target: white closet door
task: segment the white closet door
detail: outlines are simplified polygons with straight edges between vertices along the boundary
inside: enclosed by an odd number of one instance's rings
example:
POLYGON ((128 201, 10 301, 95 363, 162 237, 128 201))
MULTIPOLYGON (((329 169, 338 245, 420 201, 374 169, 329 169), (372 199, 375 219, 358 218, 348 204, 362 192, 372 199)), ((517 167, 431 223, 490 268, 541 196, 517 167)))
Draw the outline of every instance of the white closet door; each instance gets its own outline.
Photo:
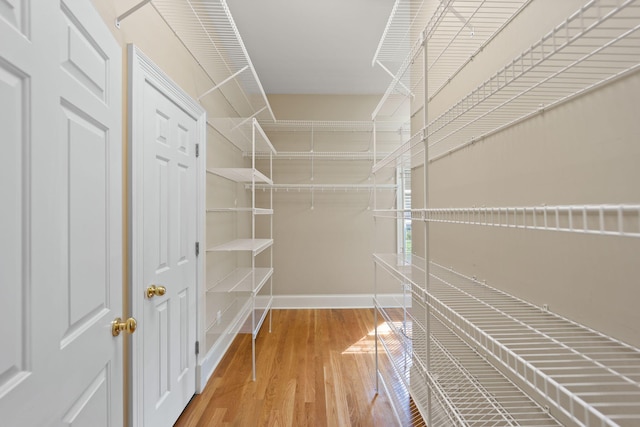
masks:
POLYGON ((89 2, 82 0, 0 0, 0 208, 0 311, 3 317, 0 327, 0 418, 6 426, 122 426, 122 336, 114 338, 111 333, 111 321, 122 314, 122 230, 121 49, 89 2))
POLYGON ((172 426, 196 391, 196 302, 198 265, 195 248, 198 230, 197 170, 196 145, 204 136, 204 111, 135 47, 130 46, 132 135, 132 194, 137 194, 132 202, 132 252, 134 256, 132 274, 133 304, 135 311, 141 315, 141 333, 137 338, 133 354, 134 385, 134 405, 133 416, 137 425, 152 427, 172 426), (147 289, 152 286, 165 288, 164 294, 148 294, 147 289))

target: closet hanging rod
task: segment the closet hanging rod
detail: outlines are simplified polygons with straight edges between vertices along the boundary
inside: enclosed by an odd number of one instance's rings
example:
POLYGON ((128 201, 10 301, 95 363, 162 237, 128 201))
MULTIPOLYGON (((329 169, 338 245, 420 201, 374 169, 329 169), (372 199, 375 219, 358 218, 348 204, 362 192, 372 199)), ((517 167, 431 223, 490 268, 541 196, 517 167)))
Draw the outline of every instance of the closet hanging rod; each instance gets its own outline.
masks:
POLYGON ((151 0, 142 0, 142 1, 125 12, 117 17, 115 21, 115 25, 118 29, 119 28, 122 21, 134 13, 147 4, 151 2, 151 0))

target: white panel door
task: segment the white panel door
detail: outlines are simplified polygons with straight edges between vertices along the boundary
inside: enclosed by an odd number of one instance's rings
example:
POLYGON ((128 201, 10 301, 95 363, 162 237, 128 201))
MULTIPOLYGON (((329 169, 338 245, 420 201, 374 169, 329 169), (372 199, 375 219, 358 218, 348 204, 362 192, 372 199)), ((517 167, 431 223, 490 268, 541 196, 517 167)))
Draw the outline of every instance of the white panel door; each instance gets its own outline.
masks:
POLYGON ((195 393, 196 379, 196 294, 197 264, 195 248, 197 233, 197 199, 196 146, 199 136, 197 119, 186 113, 161 87, 146 79, 141 91, 142 122, 134 121, 134 126, 142 126, 142 140, 135 142, 143 145, 142 168, 143 187, 137 203, 142 199, 142 277, 138 290, 144 294, 141 317, 143 346, 142 378, 143 408, 143 425, 150 427, 172 426, 195 393), (145 290, 153 285, 167 289, 165 294, 149 296, 145 290))
POLYGON ((111 333, 111 321, 122 314, 122 228, 121 49, 89 2, 85 0, 0 0, 0 209, 0 308, 4 321, 0 323, 0 424, 8 426, 121 426, 123 421, 122 380, 122 337, 114 338, 111 333))

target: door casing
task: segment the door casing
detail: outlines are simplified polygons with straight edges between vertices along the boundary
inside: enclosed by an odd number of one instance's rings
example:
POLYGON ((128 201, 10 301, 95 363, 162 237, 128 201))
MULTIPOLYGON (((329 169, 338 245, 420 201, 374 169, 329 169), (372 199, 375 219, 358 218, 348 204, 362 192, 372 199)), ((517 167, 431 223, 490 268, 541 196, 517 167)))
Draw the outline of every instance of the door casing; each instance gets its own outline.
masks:
MULTIPOLYGON (((206 147, 206 111, 176 84, 132 43, 126 47, 128 51, 128 130, 129 222, 129 290, 128 294, 131 313, 142 313, 145 302, 143 292, 143 257, 141 252, 143 248, 143 174, 142 170, 144 146, 139 142, 143 140, 143 97, 141 93, 146 82, 150 82, 177 105, 197 120, 197 136, 199 147, 199 155, 196 159, 197 222, 196 227, 197 241, 204 243, 206 147)), ((127 380, 130 399, 129 422, 132 426, 143 425, 144 410, 143 397, 143 343, 144 325, 141 325, 141 333, 133 335, 133 342, 128 355, 129 365, 129 376, 127 380)), ((204 250, 202 246, 200 254, 196 259, 196 340, 201 338, 203 305, 201 296, 204 288, 204 250)), ((201 392, 199 355, 196 355, 195 375, 196 393, 201 392)))

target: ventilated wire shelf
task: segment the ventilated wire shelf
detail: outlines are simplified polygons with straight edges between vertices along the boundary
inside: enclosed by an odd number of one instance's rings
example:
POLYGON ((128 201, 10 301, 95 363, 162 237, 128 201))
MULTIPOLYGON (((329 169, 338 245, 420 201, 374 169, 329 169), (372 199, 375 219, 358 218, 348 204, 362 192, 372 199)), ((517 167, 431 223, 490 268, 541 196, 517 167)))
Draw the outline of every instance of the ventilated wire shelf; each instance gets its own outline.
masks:
POLYGON ((207 124, 212 127, 226 139, 239 149, 242 153, 248 157, 253 157, 255 151, 259 151, 263 153, 265 158, 278 154, 267 136, 257 120, 253 118, 211 118, 207 120, 207 124))
MULTIPOLYGON (((410 320, 417 321, 426 304, 430 306, 431 365, 427 371, 426 331, 422 326, 412 334, 413 367, 424 367, 422 374, 434 397, 456 425, 510 425, 558 425, 539 405, 525 395, 533 396, 557 417, 575 425, 592 426, 636 426, 640 421, 640 350, 523 301, 478 281, 432 262, 430 266, 430 283, 428 291, 424 285, 424 259, 393 254, 375 254, 375 263, 408 286, 413 296, 410 320), (515 378, 526 393, 522 393, 493 366, 515 378)), ((413 396, 418 401, 426 401, 426 396, 413 396)), ((416 386, 415 378, 411 378, 411 385, 416 386)))
MULTIPOLYGON (((360 120, 352 121, 326 121, 304 120, 279 120, 275 122, 265 121, 261 122, 263 129, 268 132, 308 132, 313 130, 317 130, 321 132, 373 132, 375 124, 371 121, 364 121, 360 120)), ((406 123, 391 121, 376 121, 374 130, 382 132, 399 132, 408 127, 406 123)))
POLYGON ((267 120, 275 120, 272 110, 225 0, 152 0, 152 4, 213 81, 216 85, 199 95, 200 99, 219 89, 231 103, 240 116, 247 117, 253 116, 267 120))
POLYGON ((521 10, 533 0, 487 0, 483 1, 471 0, 442 1, 440 6, 429 22, 426 29, 426 37, 428 45, 428 61, 427 67, 429 95, 429 100, 434 96, 455 77, 462 68, 466 65, 507 25, 516 17, 521 10))
MULTIPOLYGON (((375 167, 380 168, 391 163, 409 152, 414 156, 423 151, 423 142, 427 137, 429 142, 429 160, 435 161, 521 121, 623 76, 637 71, 640 67, 640 2, 636 0, 591 0, 585 5, 466 96, 414 134, 394 152, 382 160, 375 167)), ((437 78, 446 83, 457 72, 454 66, 445 82, 446 73, 437 78)), ((456 44, 456 49, 470 49, 461 41, 456 44)), ((393 82, 387 93, 395 93, 393 82)), ((437 39, 439 32, 435 31, 432 39, 437 39)), ((429 88, 439 88, 435 83, 429 88)))
POLYGON ((482 207, 460 208, 404 209, 377 209, 373 211, 376 217, 400 219, 409 217, 414 220, 419 220, 436 223, 443 223, 534 230, 552 231, 609 236, 640 237, 640 205, 622 205, 604 204, 602 205, 567 205, 519 207, 482 207))
MULTIPOLYGON (((390 140, 397 146, 397 141, 402 140, 402 135, 407 132, 408 124, 396 121, 379 121, 375 123, 371 121, 320 121, 298 120, 282 120, 275 122, 262 121, 262 128, 271 135, 284 133, 296 135, 295 145, 289 139, 288 143, 295 148, 289 151, 281 150, 272 158, 276 160, 357 160, 370 161, 382 159, 389 154, 386 152, 375 152, 373 143, 374 131, 380 145, 389 144, 390 140), (361 148, 357 150, 339 150, 334 141, 342 138, 358 144, 361 148), (310 146, 309 150, 297 150, 294 145, 310 146), (323 146, 329 145, 318 150, 313 144, 323 146), (362 145, 366 143, 366 148, 362 145)), ((269 157, 269 153, 259 151, 255 153, 257 159, 264 159, 269 157)), ((244 156, 250 156, 246 152, 244 156)))
MULTIPOLYGON (((424 100, 424 88, 423 47, 425 40, 428 45, 427 72, 428 77, 429 99, 437 93, 501 31, 531 0, 490 0, 480 1, 443 0, 439 2, 407 1, 397 1, 381 40, 373 61, 391 74, 392 80, 385 93, 373 113, 371 118, 376 118, 382 109, 390 109, 395 112, 406 102, 414 98, 420 100, 424 100)), ((420 102, 412 107, 411 114, 416 114, 423 104, 420 102)))
MULTIPOLYGON (((273 156, 273 160, 310 160, 314 159, 321 160, 343 160, 350 161, 354 160, 373 161, 375 156, 376 159, 381 159, 387 156, 390 153, 374 153, 370 151, 295 151, 279 151, 278 154, 273 156)), ((269 153, 265 152, 259 152, 254 156, 258 159, 269 159, 269 153)))
MULTIPOLYGON (((379 298, 375 302, 379 315, 385 321, 378 329, 379 338, 397 375, 401 376, 405 387, 410 389, 414 401, 422 405, 431 405, 429 410, 423 407, 422 413, 430 412, 432 425, 445 426, 512 426, 521 425, 556 426, 560 425, 542 408, 528 397, 474 349, 464 342, 439 320, 432 317, 429 323, 430 343, 427 343, 426 305, 422 302, 425 294, 418 283, 424 276, 423 259, 392 254, 388 255, 377 254, 375 263, 404 283, 412 290, 413 302, 409 308, 395 307, 385 307, 379 298), (429 359, 427 355, 427 344, 431 347, 429 359), (427 359, 431 362, 427 370, 427 359)), ((398 389, 394 401, 402 402, 406 389, 398 389)))
POLYGON ((372 61, 372 65, 379 64, 392 74, 397 74, 400 66, 409 55, 427 24, 428 20, 434 13, 437 8, 452 0, 443 0, 439 2, 420 0, 396 0, 380 40, 372 61))
POLYGON ((265 190, 272 189, 276 192, 301 192, 305 191, 328 192, 338 193, 339 192, 370 192, 377 190, 395 191, 398 187, 393 184, 376 185, 370 184, 330 184, 332 183, 323 184, 317 183, 319 184, 255 184, 256 190, 265 190))
POLYGON ((376 308, 379 318, 384 322, 376 326, 377 336, 377 343, 381 345, 378 351, 383 351, 378 358, 378 376, 391 402, 401 426, 425 426, 424 421, 409 392, 413 374, 410 339, 412 322, 406 320, 406 313, 401 308, 384 308, 376 301, 376 308))
POLYGON ((637 71, 640 66, 640 7, 637 0, 592 0, 466 96, 427 125, 427 136, 429 143, 429 160, 436 160, 520 121, 619 77, 637 71))
POLYGON ((431 262, 431 281, 427 300, 435 314, 460 336, 475 346, 493 363, 518 379, 531 394, 550 407, 558 417, 565 417, 575 425, 592 426, 637 426, 640 421, 640 350, 612 338, 525 302, 476 280, 431 262))

